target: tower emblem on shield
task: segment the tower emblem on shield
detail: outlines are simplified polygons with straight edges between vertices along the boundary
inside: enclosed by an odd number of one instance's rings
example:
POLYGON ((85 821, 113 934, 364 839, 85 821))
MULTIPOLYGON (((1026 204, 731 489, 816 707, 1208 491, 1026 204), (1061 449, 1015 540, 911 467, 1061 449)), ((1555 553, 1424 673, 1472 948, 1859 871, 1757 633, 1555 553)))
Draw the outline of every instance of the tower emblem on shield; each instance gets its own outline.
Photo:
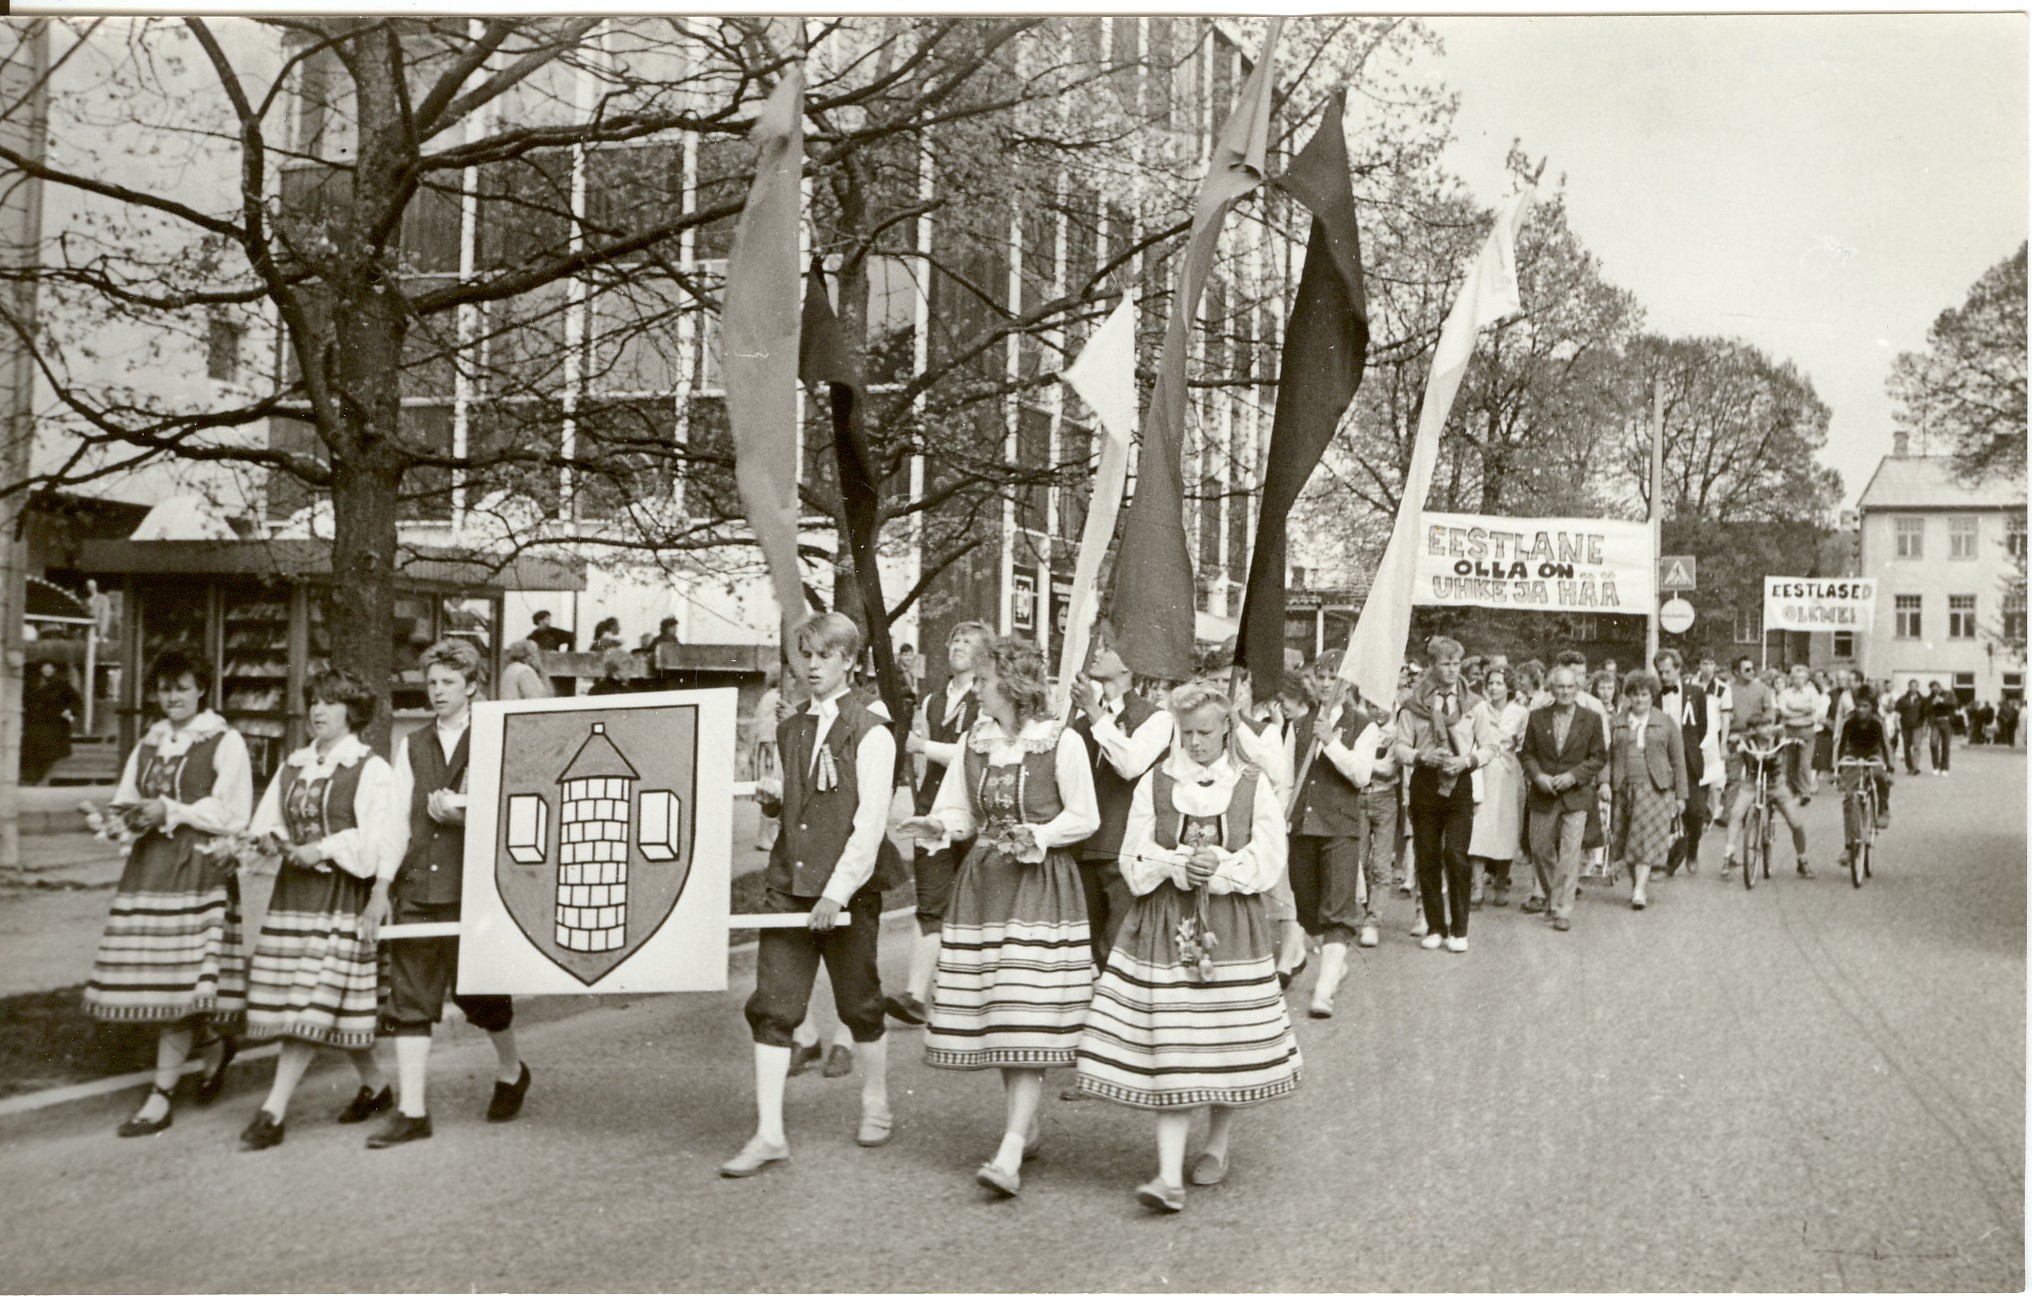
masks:
POLYGON ((686 707, 647 707, 630 711, 531 713, 505 716, 501 810, 495 865, 498 888, 509 913, 532 945, 589 987, 643 946, 674 908, 691 865, 697 733, 696 711, 686 707))

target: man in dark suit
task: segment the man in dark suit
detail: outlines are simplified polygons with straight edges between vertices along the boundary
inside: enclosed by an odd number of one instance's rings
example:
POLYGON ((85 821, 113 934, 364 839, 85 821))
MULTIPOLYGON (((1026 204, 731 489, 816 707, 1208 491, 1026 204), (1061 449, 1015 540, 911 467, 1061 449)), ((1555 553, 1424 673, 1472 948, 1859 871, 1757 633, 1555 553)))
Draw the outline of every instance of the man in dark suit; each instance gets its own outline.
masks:
POLYGON ((1549 677, 1554 702, 1531 714, 1520 756, 1528 785, 1529 843, 1538 889, 1545 895, 1526 902, 1522 912, 1549 912, 1554 930, 1567 931, 1576 890, 1588 810, 1596 797, 1595 783, 1608 758, 1601 723, 1595 715, 1576 706, 1581 682, 1572 667, 1560 666, 1549 677))
POLYGON ((1661 650, 1653 660, 1659 679, 1658 709, 1681 726, 1689 791, 1683 822, 1683 834, 1668 854, 1667 877, 1683 866, 1690 875, 1696 873, 1702 832, 1709 815, 1703 778, 1706 768, 1703 746, 1710 732, 1708 698, 1702 688, 1683 680, 1681 654, 1669 648, 1661 650))

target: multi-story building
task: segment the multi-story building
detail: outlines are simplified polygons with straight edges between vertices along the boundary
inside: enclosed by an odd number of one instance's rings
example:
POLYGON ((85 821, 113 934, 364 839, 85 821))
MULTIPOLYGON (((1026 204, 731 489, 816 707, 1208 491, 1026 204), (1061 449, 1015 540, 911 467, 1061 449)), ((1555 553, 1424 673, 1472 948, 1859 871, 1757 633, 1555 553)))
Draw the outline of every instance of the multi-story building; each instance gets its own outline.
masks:
POLYGON ((1906 435, 1899 433, 1892 454, 1881 461, 1859 501, 1861 574, 1877 579, 1875 621, 1860 654, 1868 678, 1891 681, 1901 693, 1907 679, 1946 684, 1964 701, 2023 699, 2026 664, 2027 489, 2024 475, 1993 478, 1972 484, 1959 480, 1950 457, 1910 455, 1906 435))

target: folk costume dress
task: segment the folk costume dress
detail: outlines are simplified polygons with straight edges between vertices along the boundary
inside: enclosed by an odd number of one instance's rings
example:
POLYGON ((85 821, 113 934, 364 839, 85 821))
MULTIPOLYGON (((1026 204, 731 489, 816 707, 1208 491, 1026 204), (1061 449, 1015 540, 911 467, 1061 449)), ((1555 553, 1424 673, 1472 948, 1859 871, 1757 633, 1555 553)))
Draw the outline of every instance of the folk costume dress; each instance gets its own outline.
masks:
POLYGON ((288 1037, 355 1051, 372 1045, 376 1032, 378 967, 376 943, 362 938, 358 929, 377 874, 401 851, 407 807, 398 803, 392 768, 351 733, 321 758, 312 744, 292 754, 266 792, 250 826, 253 834, 276 832, 295 845, 321 844, 328 861, 319 867, 283 860, 250 964, 246 1032, 251 1039, 288 1037))
POLYGON ((1129 1107, 1171 1111, 1209 1104, 1236 1107, 1254 1105, 1293 1093, 1301 1079, 1302 1061, 1276 972, 1278 941, 1265 898, 1285 868, 1287 847, 1280 799, 1267 778, 1224 755, 1205 768, 1176 751, 1137 786, 1121 857, 1123 876, 1138 897, 1106 961, 1079 1044, 1078 1088, 1129 1107), (1190 887, 1184 860, 1199 843, 1213 846, 1221 861, 1204 888, 1190 887), (1199 932, 1211 932, 1215 939, 1200 960, 1199 932))
POLYGON ((948 1069, 1072 1067, 1094 983, 1090 933, 1082 884, 1072 847, 1093 833, 1100 822, 1087 754, 1077 734, 1049 719, 1030 720, 1012 737, 991 717, 982 717, 967 734, 960 758, 949 767, 931 811, 953 839, 978 835, 961 866, 944 923, 927 1024, 926 1063, 948 1069), (1003 835, 1018 822, 1032 826, 1036 845, 1018 854, 1002 847, 1003 835))
POLYGON ((216 713, 206 709, 179 730, 165 720, 154 724, 129 756, 112 804, 119 806, 159 799, 166 809, 166 821, 134 842, 117 889, 83 999, 88 1013, 98 1020, 171 1024, 197 1019, 236 1025, 246 1007, 247 974, 237 882, 232 862, 198 852, 216 836, 244 830, 252 804, 251 768, 245 741, 216 713))

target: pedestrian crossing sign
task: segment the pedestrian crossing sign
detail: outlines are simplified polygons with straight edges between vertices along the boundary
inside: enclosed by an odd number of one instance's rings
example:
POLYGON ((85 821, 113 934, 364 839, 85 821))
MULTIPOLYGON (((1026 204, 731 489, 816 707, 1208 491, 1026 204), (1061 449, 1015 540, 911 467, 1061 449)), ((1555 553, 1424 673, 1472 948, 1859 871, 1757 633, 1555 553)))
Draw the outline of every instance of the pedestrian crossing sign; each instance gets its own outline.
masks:
POLYGON ((1692 555, 1665 556, 1660 561, 1660 573, 1659 588, 1661 592, 1691 591, 1696 589, 1696 559, 1692 555))

